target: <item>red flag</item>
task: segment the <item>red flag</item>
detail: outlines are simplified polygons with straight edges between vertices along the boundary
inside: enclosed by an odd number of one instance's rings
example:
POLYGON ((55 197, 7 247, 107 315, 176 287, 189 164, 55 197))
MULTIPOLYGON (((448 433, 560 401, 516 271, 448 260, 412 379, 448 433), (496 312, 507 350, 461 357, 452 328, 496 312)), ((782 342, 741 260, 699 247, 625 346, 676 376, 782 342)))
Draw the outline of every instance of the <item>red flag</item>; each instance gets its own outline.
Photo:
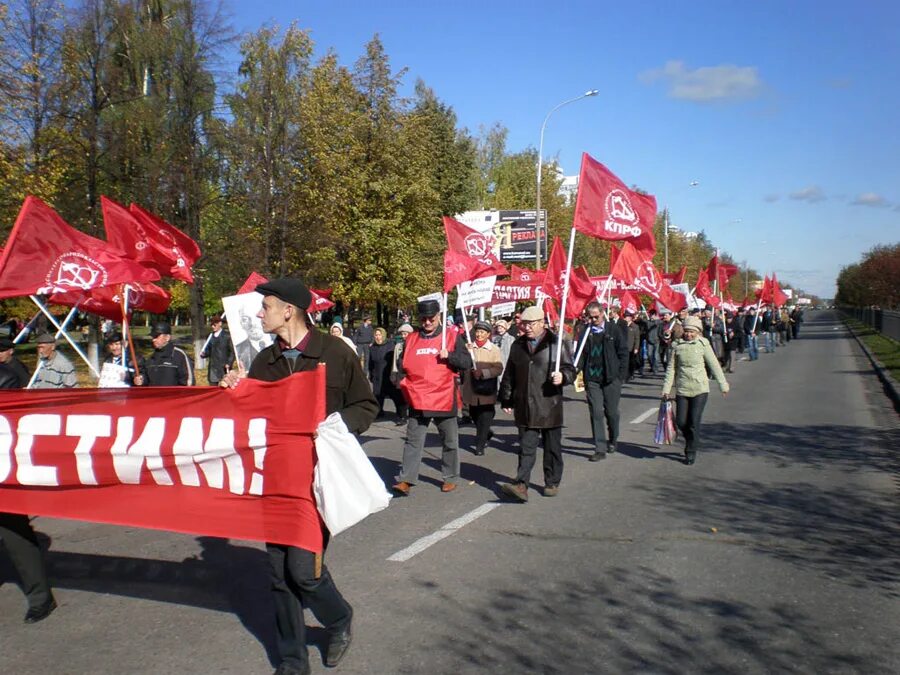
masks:
POLYGON ((772 302, 772 291, 771 282, 767 274, 764 278, 763 287, 755 292, 755 296, 758 302, 767 304, 772 302))
POLYGON ((645 260, 634 246, 626 241, 616 262, 616 266, 611 270, 611 275, 649 294, 668 308, 675 312, 687 306, 685 298, 682 294, 676 292, 663 279, 661 274, 650 260, 645 260))
POLYGON ((551 251, 545 271, 545 277, 541 288, 544 294, 561 304, 564 289, 567 260, 566 252, 558 236, 557 235, 554 239, 551 251))
POLYGON ((683 283, 686 276, 687 270, 687 266, 682 266, 678 273, 676 273, 671 277, 670 283, 673 284, 683 283))
MULTIPOLYGON (((66 293, 55 293, 49 296, 50 302, 71 307, 77 305, 80 311, 100 316, 118 322, 122 321, 122 312, 121 301, 124 284, 94 289, 82 294, 72 292, 66 293)), ((128 305, 130 314, 137 309, 153 314, 165 314, 171 303, 171 296, 166 290, 150 282, 134 282, 129 285, 128 305)))
POLYGON ((237 292, 238 295, 253 292, 258 285, 265 283, 269 280, 255 271, 253 270, 237 292))
POLYGON ((710 282, 714 281, 718 281, 720 289, 725 287, 730 279, 738 272, 738 266, 719 262, 718 255, 714 255, 710 261, 707 268, 708 279, 710 282))
POLYGON ((506 268, 493 253, 494 238, 490 235, 485 235, 449 217, 442 218, 449 249, 458 254, 467 256, 480 263, 478 275, 465 280, 470 280, 486 276, 501 276, 510 274, 506 268))
POLYGON ((332 292, 333 292, 331 288, 327 289, 319 289, 311 288, 310 290, 314 293, 323 298, 331 299, 332 292))
POLYGON ((716 308, 718 308, 720 304, 720 300, 711 290, 709 283, 708 271, 704 269, 699 272, 695 289, 695 293, 708 304, 716 308))
POLYGON ((771 283, 772 293, 772 301, 777 307, 781 307, 788 301, 788 297, 781 289, 777 281, 776 274, 773 272, 771 283))
POLYGON ((510 275, 513 280, 529 282, 543 282, 545 275, 545 270, 531 270, 527 268, 523 268, 513 264, 510 269, 510 275))
POLYGON ((573 225, 575 229, 591 237, 608 240, 625 240, 631 242, 645 258, 651 258, 656 250, 653 230, 657 205, 654 197, 631 191, 624 183, 603 165, 584 152, 582 162, 573 225))
MULTIPOLYGON (((335 306, 335 303, 325 296, 321 295, 319 290, 309 289, 312 297, 312 301, 308 310, 311 313, 321 312, 335 306)), ((330 290, 328 292, 330 295, 330 290)))
POLYGON ((620 298, 620 306, 623 313, 626 311, 630 312, 636 315, 639 307, 639 303, 633 294, 629 291, 624 291, 620 298))
POLYGON ((189 283, 193 282, 191 267, 201 255, 200 248, 194 240, 163 220, 133 203, 127 210, 122 206, 105 197, 100 197, 104 218, 104 224, 109 242, 118 247, 147 267, 159 271, 161 275, 168 276, 189 283))
POLYGON ((611 244, 610 249, 610 270, 614 267, 617 259, 620 252, 619 248, 611 244))
POLYGON ((465 281, 469 281, 492 274, 492 268, 466 254, 448 248, 444 254, 444 292, 448 292, 454 287, 465 281))
POLYGON ((27 295, 75 292, 79 294, 87 290, 122 283, 158 280, 160 275, 156 272, 143 267, 109 244, 79 231, 70 226, 50 207, 34 196, 28 196, 24 202, 0 259, 0 299, 27 295))
POLYGON ((573 269, 570 281, 569 294, 566 309, 566 318, 576 318, 580 317, 586 305, 597 298, 597 291, 595 285, 584 265, 573 269))

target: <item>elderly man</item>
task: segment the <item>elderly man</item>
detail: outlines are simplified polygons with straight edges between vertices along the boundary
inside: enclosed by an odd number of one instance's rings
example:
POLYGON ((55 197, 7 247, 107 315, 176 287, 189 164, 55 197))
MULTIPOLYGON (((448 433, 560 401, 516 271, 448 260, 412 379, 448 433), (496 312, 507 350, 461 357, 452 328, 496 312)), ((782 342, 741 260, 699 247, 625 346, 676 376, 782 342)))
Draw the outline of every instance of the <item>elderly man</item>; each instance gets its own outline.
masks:
POLYGON ((172 342, 171 327, 168 322, 158 322, 151 327, 151 335, 154 352, 146 361, 145 375, 134 377, 135 384, 146 384, 152 386, 190 386, 194 384, 193 367, 190 359, 184 351, 179 348, 172 342))
MULTIPOLYGON (((265 332, 277 336, 275 342, 260 352, 253 361, 249 373, 250 378, 270 382, 281 380, 297 372, 315 370, 321 362, 326 365, 326 413, 338 412, 351 432, 358 434, 366 430, 374 420, 378 409, 377 404, 356 356, 339 338, 319 332, 306 311, 313 300, 309 289, 298 279, 277 279, 257 286, 255 290, 263 296, 262 308, 257 315, 265 332)), ((326 667, 334 667, 341 661, 351 642, 352 608, 338 590, 323 560, 323 553, 269 542, 266 546, 270 558, 272 587, 275 604, 277 642, 281 661, 275 675, 302 675, 310 672, 303 608, 308 606, 330 636, 325 658, 326 667)), ((219 386, 234 387, 245 374, 242 370, 225 374, 219 386)))
POLYGON ((223 328, 223 322, 220 314, 212 315, 210 322, 211 331, 201 352, 201 358, 208 359, 208 383, 213 386, 217 385, 234 364, 235 358, 235 352, 229 332, 223 328))
POLYGON ((46 332, 37 337, 37 349, 39 360, 32 388, 69 388, 77 386, 74 366, 69 359, 57 351, 55 338, 46 332))
POLYGON ((460 470, 457 412, 458 390, 458 373, 470 370, 473 366, 472 358, 466 348, 464 335, 446 329, 446 348, 442 344, 444 327, 441 322, 439 304, 435 299, 418 302, 420 328, 406 339, 404 350, 398 360, 399 385, 409 406, 406 439, 401 470, 392 489, 398 496, 407 496, 417 480, 428 427, 434 421, 442 441, 442 492, 447 493, 456 489, 460 470))
POLYGON ((100 379, 98 383, 98 388, 116 388, 134 386, 137 374, 144 371, 145 367, 143 359, 139 359, 137 366, 128 359, 123 357, 124 349, 122 333, 112 332, 107 336, 106 345, 110 355, 104 361, 101 368, 100 379))
MULTIPOLYGON (((10 559, 20 578, 22 587, 26 597, 28 609, 24 619, 25 623, 35 623, 44 619, 56 609, 57 605, 53 596, 47 576, 45 563, 38 540, 27 515, 0 512, 0 543, 7 551, 10 559)), ((0 343, 0 389, 16 389, 25 386, 29 379, 27 372, 14 357, 14 344, 7 338, 1 338, 0 343)))
POLYGON ((514 413, 520 444, 517 474, 514 482, 502 484, 501 489, 505 494, 521 502, 527 501, 529 481, 535 461, 539 440, 543 447, 544 495, 550 497, 557 495, 563 472, 562 441, 563 409, 562 387, 574 382, 576 374, 568 344, 563 341, 559 372, 555 368, 558 337, 545 327, 543 313, 538 306, 530 306, 521 315, 524 334, 518 337, 512 346, 500 387, 499 399, 506 414, 514 413))

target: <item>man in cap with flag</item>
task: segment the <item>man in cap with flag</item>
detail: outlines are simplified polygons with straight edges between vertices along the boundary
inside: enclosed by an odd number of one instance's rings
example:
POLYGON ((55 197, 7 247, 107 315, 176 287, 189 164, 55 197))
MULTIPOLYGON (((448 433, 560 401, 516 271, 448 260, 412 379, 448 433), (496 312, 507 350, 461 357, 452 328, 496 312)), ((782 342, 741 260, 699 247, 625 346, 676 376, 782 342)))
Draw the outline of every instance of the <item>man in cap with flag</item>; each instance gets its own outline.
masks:
POLYGON ((563 341, 559 370, 555 370, 557 343, 557 336, 545 327, 543 313, 538 306, 530 306, 520 315, 524 332, 513 343, 500 386, 499 400, 506 414, 514 413, 520 441, 518 468, 515 481, 500 485, 504 494, 524 503, 528 498, 528 485, 536 457, 538 442, 543 445, 544 495, 549 497, 557 495, 563 471, 562 441, 563 409, 562 387, 574 382, 576 375, 568 342, 563 341))
MULTIPOLYGON (((326 370, 326 414, 339 413, 350 432, 360 435, 374 421, 378 407, 357 357, 338 337, 318 331, 307 311, 313 298, 306 285, 298 279, 281 278, 258 285, 254 290, 263 296, 262 307, 257 315, 265 333, 276 335, 275 341, 254 358, 248 375, 242 368, 225 374, 219 386, 234 388, 243 376, 268 382, 284 379, 295 373, 315 370, 323 362, 326 370)), ((303 609, 309 607, 329 635, 325 656, 325 666, 337 666, 350 646, 353 609, 337 588, 323 559, 329 533, 319 518, 323 533, 323 551, 315 551, 274 543, 266 543, 271 565, 271 578, 275 609, 277 644, 281 660, 276 675, 303 675, 310 672, 303 609)))
POLYGON ((444 328, 441 321, 440 305, 435 299, 419 301, 417 308, 421 327, 407 338, 401 355, 398 360, 399 386, 409 406, 406 439, 401 470, 391 490, 400 497, 408 495, 412 486, 417 480, 428 427, 433 420, 437 427, 442 441, 442 492, 447 493, 456 489, 460 471, 457 413, 459 402, 458 373, 473 369, 473 361, 466 347, 464 335, 444 328))

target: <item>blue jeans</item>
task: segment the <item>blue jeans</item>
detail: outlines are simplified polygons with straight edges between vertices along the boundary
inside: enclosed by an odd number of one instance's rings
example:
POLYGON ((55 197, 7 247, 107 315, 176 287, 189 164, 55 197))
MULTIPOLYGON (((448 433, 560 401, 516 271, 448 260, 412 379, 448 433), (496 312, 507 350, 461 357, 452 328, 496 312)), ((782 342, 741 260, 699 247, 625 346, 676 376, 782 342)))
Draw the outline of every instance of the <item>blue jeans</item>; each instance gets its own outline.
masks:
POLYGON ((746 335, 747 345, 747 349, 749 353, 749 361, 758 360, 758 344, 756 335, 746 335))
POLYGON ((647 352, 647 362, 649 365, 649 369, 651 373, 655 372, 657 365, 657 360, 658 344, 655 344, 647 342, 646 346, 647 352))

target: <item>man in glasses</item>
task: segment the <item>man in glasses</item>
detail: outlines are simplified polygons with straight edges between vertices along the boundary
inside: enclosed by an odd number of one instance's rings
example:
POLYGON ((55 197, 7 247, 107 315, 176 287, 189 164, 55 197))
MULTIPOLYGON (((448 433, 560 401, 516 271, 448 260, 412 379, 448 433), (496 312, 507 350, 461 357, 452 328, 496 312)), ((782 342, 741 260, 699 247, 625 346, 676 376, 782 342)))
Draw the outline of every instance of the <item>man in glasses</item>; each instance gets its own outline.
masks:
POLYGON ((407 337, 403 351, 398 360, 399 386, 409 406, 406 441, 404 445, 402 467, 391 490, 398 496, 407 496, 417 480, 428 427, 433 420, 438 429, 442 442, 442 492, 447 493, 456 489, 460 471, 457 412, 457 373, 472 370, 473 364, 465 343, 465 334, 447 330, 445 347, 442 336, 444 330, 440 315, 440 305, 435 299, 418 302, 420 329, 407 337))
POLYGON ((516 477, 513 482, 501 484, 500 488, 504 494, 520 502, 527 502, 530 477, 535 463, 538 443, 543 446, 544 496, 551 497, 557 495, 563 471, 563 460, 561 447, 563 419, 563 386, 573 383, 576 375, 568 342, 563 341, 559 370, 556 370, 557 336, 545 326, 543 313, 538 306, 525 308, 521 316, 523 332, 513 343, 500 387, 499 399, 505 413, 514 415, 519 434, 519 459, 516 477))
POLYGON ((577 366, 582 372, 590 414, 595 450, 589 461, 595 462, 606 458, 607 453, 615 452, 619 429, 619 406, 622 383, 628 375, 629 356, 627 342, 620 329, 614 322, 607 321, 604 308, 597 302, 591 302, 586 308, 588 324, 578 343, 586 340, 577 366))

